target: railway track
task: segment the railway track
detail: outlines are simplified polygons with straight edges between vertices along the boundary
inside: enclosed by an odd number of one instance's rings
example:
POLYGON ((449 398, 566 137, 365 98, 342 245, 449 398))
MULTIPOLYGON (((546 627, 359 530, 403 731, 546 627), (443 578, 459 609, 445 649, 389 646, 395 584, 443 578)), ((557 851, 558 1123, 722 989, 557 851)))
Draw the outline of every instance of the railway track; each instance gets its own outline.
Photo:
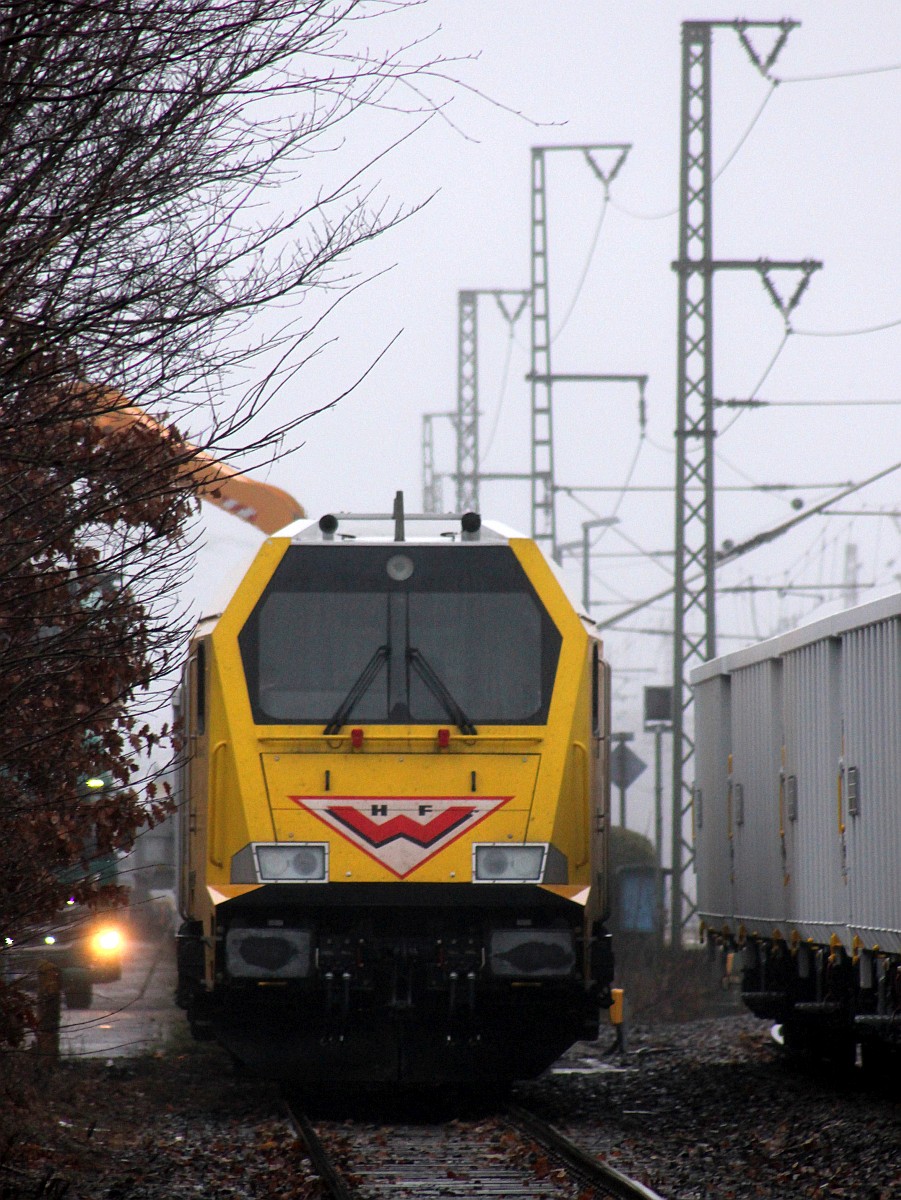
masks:
POLYGON ((513 1200, 662 1200, 655 1192, 592 1157, 539 1118, 519 1107, 510 1107, 497 1116, 477 1121, 452 1121, 441 1124, 389 1124, 312 1122, 297 1104, 286 1099, 287 1114, 331 1200, 438 1200, 475 1200, 482 1197, 513 1200))
POLYGON ((658 1193, 596 1158, 571 1141, 553 1127, 526 1110, 516 1107, 507 1109, 507 1116, 519 1131, 530 1136, 551 1154, 560 1159, 575 1178, 582 1178, 595 1192, 598 1197, 609 1197, 613 1200, 662 1200, 658 1193))

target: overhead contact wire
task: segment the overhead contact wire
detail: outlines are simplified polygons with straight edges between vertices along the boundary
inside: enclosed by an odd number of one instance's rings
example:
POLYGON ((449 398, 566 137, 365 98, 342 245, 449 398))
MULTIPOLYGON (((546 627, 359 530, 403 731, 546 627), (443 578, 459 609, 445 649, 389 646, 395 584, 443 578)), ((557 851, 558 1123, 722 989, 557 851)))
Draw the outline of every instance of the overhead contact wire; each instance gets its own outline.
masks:
POLYGON ((794 329, 793 332, 799 336, 810 337, 836 338, 866 335, 887 330, 901 326, 901 317, 890 321, 872 326, 846 330, 831 331, 794 329))
POLYGON ((816 82, 845 79, 892 72, 901 70, 901 64, 892 64, 888 65, 838 72, 806 76, 792 76, 772 77, 775 83, 797 83, 816 82))
MULTIPOLYGON (((739 153, 762 116, 778 84, 779 80, 771 80, 769 89, 751 121, 732 150, 721 165, 713 174, 712 182, 717 182, 739 153)), ((658 213, 642 213, 628 208, 616 202, 611 200, 611 205, 616 209, 631 217, 641 220, 661 220, 677 215, 679 211, 679 207, 658 213)))
MULTIPOLYGON (((752 390, 749 399, 753 400, 767 379, 783 351, 792 332, 791 327, 786 326, 782 339, 771 359, 757 383, 752 390)), ((720 436, 728 431, 740 418, 748 410, 739 410, 720 433, 720 436)))
POLYGON ((610 200, 609 191, 605 188, 603 201, 600 214, 594 232, 591 245, 578 283, 568 309, 561 323, 551 337, 551 345, 556 342, 572 315, 580 296, 587 278, 598 244, 610 200))
POLYGON ((482 453, 483 464, 490 454, 498 428, 507 390, 513 349, 515 341, 514 328, 511 323, 509 330, 507 346, 502 375, 500 391, 493 425, 487 443, 486 447, 482 453))

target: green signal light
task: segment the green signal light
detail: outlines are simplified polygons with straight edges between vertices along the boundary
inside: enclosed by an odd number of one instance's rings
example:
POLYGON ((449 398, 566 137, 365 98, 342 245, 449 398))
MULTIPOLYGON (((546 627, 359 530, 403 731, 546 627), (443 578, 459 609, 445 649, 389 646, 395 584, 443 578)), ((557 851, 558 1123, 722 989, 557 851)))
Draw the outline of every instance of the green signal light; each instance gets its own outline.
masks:
POLYGON ((106 785, 105 780, 101 777, 94 776, 86 778, 84 782, 85 786, 90 789, 95 790, 103 789, 106 785))

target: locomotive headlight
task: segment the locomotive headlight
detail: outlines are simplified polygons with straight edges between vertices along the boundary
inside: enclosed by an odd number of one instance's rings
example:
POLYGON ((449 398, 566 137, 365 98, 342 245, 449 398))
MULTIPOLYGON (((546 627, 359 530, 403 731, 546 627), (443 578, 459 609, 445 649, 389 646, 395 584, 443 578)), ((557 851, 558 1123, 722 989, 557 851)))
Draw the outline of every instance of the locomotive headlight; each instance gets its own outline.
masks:
POLYGON ((388 561, 386 567, 387 573, 391 579, 397 582, 403 582, 410 578, 414 572, 414 562, 406 555, 399 554, 391 557, 388 561))
POLYGON ((540 978, 570 976, 576 962, 573 934, 567 929, 546 930, 527 928, 507 930, 495 930, 491 932, 489 942, 489 960, 492 973, 501 977, 540 978))
POLYGON ((91 947, 95 954, 105 956, 113 955, 119 953, 123 947, 123 936, 120 930, 113 926, 105 926, 97 931, 91 938, 91 947))
POLYGON ((542 879, 548 848, 547 843, 537 843, 522 845, 512 845, 508 843, 474 844, 473 849, 473 882, 538 882, 542 879))
POLYGON ((227 971, 232 978, 269 979, 281 979, 309 977, 312 961, 312 935, 309 930, 278 927, 248 927, 234 924, 227 932, 225 942, 227 971))
POLYGON ((263 882, 295 882, 299 881, 314 882, 327 880, 328 874, 328 843, 279 843, 275 844, 255 844, 255 850, 258 879, 263 882))

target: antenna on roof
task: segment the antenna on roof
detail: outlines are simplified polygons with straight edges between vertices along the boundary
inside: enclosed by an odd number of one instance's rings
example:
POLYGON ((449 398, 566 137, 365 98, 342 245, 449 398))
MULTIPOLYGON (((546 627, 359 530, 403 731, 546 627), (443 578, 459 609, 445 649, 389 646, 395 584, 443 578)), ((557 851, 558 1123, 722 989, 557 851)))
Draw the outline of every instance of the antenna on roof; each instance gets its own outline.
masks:
POLYGON ((395 497, 393 511, 395 526, 394 540, 397 542, 405 542, 404 517, 404 505, 403 490, 397 490, 395 497))

